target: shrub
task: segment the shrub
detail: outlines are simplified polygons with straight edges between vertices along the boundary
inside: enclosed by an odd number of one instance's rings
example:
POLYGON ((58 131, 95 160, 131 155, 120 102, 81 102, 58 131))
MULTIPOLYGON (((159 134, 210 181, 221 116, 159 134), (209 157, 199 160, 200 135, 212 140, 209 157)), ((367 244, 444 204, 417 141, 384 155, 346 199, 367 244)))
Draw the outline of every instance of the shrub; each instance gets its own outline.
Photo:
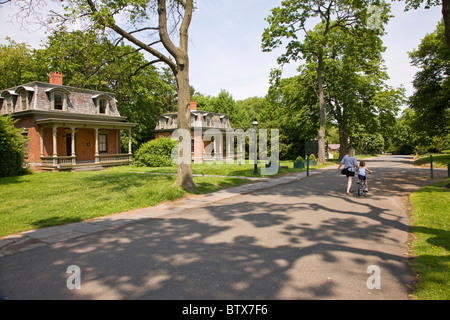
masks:
POLYGON ((15 120, 14 120, 9 116, 5 117, 0 115, 0 177, 4 177, 15 176, 23 174, 25 171, 23 167, 24 161, 24 148, 26 141, 18 129, 14 127, 15 120))
POLYGON ((298 156, 295 161, 295 162, 299 163, 304 162, 304 159, 300 156, 298 156))
POLYGON ((315 161, 316 160, 316 156, 314 154, 310 154, 312 155, 309 155, 309 160, 311 161, 315 161))
POLYGON ((169 166, 173 165, 171 158, 172 153, 172 149, 177 146, 177 142, 171 139, 171 137, 161 137, 158 139, 152 140, 141 145, 141 147, 136 151, 135 155, 134 164, 137 166, 160 167, 169 166))

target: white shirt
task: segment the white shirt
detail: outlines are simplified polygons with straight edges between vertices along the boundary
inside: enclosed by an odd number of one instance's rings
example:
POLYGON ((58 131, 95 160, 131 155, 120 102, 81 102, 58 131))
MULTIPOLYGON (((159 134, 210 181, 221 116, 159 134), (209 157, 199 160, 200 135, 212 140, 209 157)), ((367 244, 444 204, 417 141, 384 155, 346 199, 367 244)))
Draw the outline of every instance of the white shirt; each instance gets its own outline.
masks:
POLYGON ((358 173, 358 175, 363 176, 367 175, 366 174, 366 169, 365 168, 361 168, 360 166, 358 173))

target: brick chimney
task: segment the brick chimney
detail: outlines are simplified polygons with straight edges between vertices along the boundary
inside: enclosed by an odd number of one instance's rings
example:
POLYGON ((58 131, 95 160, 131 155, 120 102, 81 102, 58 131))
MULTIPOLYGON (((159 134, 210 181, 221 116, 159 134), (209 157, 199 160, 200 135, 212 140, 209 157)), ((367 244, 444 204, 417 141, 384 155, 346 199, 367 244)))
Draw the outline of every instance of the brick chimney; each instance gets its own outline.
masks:
POLYGON ((190 110, 193 111, 197 110, 197 101, 190 101, 190 110))
POLYGON ((59 85, 63 85, 63 74, 59 72, 51 72, 49 75, 49 82, 50 84, 59 85))

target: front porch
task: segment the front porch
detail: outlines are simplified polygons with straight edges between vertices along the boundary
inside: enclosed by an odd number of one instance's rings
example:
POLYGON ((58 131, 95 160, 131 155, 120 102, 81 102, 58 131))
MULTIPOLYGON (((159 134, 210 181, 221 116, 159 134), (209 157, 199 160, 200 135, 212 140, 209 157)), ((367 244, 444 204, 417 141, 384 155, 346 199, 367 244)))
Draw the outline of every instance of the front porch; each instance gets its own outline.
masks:
POLYGON ((83 121, 82 124, 77 121, 65 121, 63 122, 59 119, 44 119, 35 121, 40 127, 40 162, 42 171, 76 171, 99 170, 112 166, 129 165, 132 161, 131 138, 131 129, 135 124, 124 123, 98 122, 83 121), (128 136, 128 153, 121 153, 122 148, 121 141, 121 134, 122 130, 126 131, 128 136))

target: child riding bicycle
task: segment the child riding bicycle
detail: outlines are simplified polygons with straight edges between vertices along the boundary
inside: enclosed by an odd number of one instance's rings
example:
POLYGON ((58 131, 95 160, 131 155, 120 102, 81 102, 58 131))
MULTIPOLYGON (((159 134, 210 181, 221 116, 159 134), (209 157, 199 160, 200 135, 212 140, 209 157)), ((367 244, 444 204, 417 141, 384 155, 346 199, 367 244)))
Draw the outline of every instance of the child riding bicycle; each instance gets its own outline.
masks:
POLYGON ((363 191, 368 192, 368 185, 366 176, 366 172, 371 173, 373 172, 367 168, 364 161, 360 161, 360 165, 358 171, 359 184, 360 183, 364 183, 365 189, 365 190, 363 191))

